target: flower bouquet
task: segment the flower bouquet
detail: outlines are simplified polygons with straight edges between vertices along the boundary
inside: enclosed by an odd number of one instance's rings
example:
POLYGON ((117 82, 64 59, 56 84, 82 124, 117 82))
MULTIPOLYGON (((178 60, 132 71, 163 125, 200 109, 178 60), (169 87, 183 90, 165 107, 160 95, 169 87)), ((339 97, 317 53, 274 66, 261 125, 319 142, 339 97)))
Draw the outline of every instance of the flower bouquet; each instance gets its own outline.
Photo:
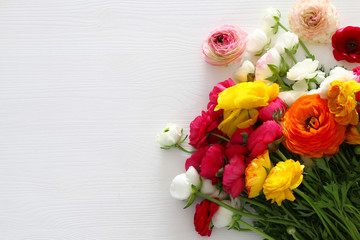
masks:
POLYGON ((332 42, 334 59, 360 63, 360 28, 351 26, 339 29, 338 15, 334 6, 326 0, 301 0, 295 4, 289 14, 289 31, 281 22, 281 13, 273 8, 267 9, 262 26, 249 35, 236 26, 225 25, 215 29, 205 41, 201 49, 207 63, 217 66, 240 64, 233 78, 217 83, 209 95, 209 102, 206 109, 190 123, 189 139, 183 136, 183 130, 175 124, 168 124, 156 139, 163 149, 175 147, 191 154, 185 162, 185 172, 175 177, 170 185, 170 192, 173 197, 187 202, 185 208, 191 205, 197 197, 202 200, 196 207, 194 218, 195 229, 201 236, 210 236, 213 229, 224 227, 240 231, 255 231, 268 240, 291 239, 301 240, 324 239, 360 240, 360 134, 358 101, 360 101, 360 66, 351 70, 336 66, 327 72, 306 46, 306 42, 318 44, 332 42), (301 46, 306 55, 299 60, 298 50, 301 46), (242 217, 253 219, 251 224, 242 217), (185 140, 191 147, 183 147, 185 140))

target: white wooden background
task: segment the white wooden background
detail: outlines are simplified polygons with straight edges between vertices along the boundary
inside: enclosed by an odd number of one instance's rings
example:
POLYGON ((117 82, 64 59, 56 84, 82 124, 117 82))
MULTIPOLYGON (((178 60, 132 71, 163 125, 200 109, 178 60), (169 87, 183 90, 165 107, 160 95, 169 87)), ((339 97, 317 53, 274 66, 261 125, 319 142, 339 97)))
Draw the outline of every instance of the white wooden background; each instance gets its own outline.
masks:
MULTIPOLYGON (((209 92, 214 84, 232 76, 233 67, 212 67, 205 63, 201 56, 201 43, 212 29, 225 23, 238 25, 248 32, 260 26, 262 14, 266 8, 271 6, 280 10, 284 16, 282 22, 287 26, 287 14, 295 0, 258 1, 248 0, 201 1, 187 0, 177 1, 155 0, 0 0, 0 240, 55 240, 182 239, 207 239, 198 236, 193 227, 194 206, 183 211, 184 202, 171 199, 168 186, 174 176, 184 171, 184 162, 188 155, 175 150, 166 151, 160 150, 155 142, 155 136, 167 122, 174 122, 182 126, 187 133, 190 121, 206 107, 209 92)), ((332 0, 340 13, 341 26, 354 25, 360 26, 359 14, 360 4, 358 0, 332 0)), ((211 239, 262 239, 257 234, 215 229, 211 239)), ((322 54, 316 57, 329 68, 333 63, 330 45, 321 46, 322 54)))

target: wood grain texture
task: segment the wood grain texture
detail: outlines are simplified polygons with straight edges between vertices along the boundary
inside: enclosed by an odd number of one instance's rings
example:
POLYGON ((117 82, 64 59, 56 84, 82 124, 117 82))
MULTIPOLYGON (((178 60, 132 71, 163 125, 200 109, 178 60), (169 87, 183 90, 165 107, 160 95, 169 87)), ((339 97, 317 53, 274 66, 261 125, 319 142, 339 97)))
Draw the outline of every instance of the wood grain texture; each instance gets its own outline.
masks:
MULTIPOLYGON (((188 131, 189 122, 206 107, 208 94, 214 84, 232 76, 234 66, 223 68, 209 66, 202 60, 200 48, 202 42, 212 28, 226 23, 238 25, 248 32, 260 26, 262 13, 269 5, 278 8, 286 18, 288 11, 295 1, 279 0, 271 2, 263 0, 256 1, 244 0, 206 1, 126 0, 0 0, 0 240, 75 240, 164 239, 203 239, 194 231, 193 222, 194 206, 183 211, 184 203, 171 198, 168 191, 171 180, 176 175, 184 171, 184 160, 189 156, 175 150, 166 151, 160 150, 155 142, 155 136, 167 122, 175 122, 188 131)), ((358 0, 333 0, 339 11, 342 25, 360 25, 358 15, 360 4, 358 0)), ((262 239, 254 233, 239 233, 216 228, 212 236, 212 240, 227 239, 262 239)), ((329 67, 337 62, 327 60, 331 54, 330 46, 326 45, 320 49, 312 47, 315 52, 323 52, 316 57, 329 67)))

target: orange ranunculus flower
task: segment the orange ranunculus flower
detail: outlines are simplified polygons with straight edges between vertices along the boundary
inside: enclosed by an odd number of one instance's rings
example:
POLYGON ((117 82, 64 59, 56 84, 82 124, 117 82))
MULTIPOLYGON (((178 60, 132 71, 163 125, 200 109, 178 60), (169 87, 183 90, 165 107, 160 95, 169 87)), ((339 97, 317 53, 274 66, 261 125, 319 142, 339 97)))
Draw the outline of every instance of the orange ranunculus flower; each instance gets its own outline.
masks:
POLYGON ((335 115, 335 120, 340 124, 345 125, 349 124, 356 125, 359 121, 359 117, 357 112, 355 108, 357 104, 356 99, 356 92, 360 91, 360 83, 353 80, 346 82, 338 81, 334 81, 331 83, 331 87, 328 92, 328 104, 330 112, 335 115))
POLYGON ((281 123, 283 129, 284 139, 282 142, 286 148, 293 152, 309 157, 323 157, 324 153, 329 155, 337 153, 339 149, 339 145, 345 140, 345 134, 346 126, 338 124, 335 120, 335 116, 329 112, 328 103, 327 99, 321 99, 317 93, 313 95, 305 95, 296 100, 292 106, 287 110, 281 123))
POLYGON ((271 169, 265 181, 263 188, 264 195, 265 195, 267 200, 272 199, 272 203, 276 201, 279 207, 281 205, 282 201, 286 199, 291 201, 295 200, 292 190, 298 187, 301 183, 303 179, 303 174, 302 176, 304 165, 300 165, 299 161, 295 161, 291 159, 285 160, 287 161, 277 163, 276 166, 271 169))
POLYGON ((259 195, 261 190, 263 189, 263 185, 266 178, 268 174, 267 171, 269 171, 273 166, 270 160, 268 150, 267 150, 262 154, 253 159, 247 167, 245 171, 245 186, 248 192, 248 196, 249 198, 253 198, 259 195))
POLYGON ((345 133, 346 141, 347 143, 356 145, 360 144, 360 133, 356 125, 351 125, 347 127, 346 134, 345 133))

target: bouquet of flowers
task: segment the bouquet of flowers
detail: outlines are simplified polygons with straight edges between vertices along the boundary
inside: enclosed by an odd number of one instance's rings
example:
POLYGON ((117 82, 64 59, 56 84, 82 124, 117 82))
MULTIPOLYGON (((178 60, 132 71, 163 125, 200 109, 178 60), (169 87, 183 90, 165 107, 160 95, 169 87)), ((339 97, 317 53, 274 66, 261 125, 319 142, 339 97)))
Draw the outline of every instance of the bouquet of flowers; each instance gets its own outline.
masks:
POLYGON ((249 35, 236 26, 225 25, 215 29, 205 41, 202 47, 204 58, 209 64, 220 66, 236 63, 240 66, 234 74, 234 81, 230 78, 215 85, 210 93, 207 108, 191 122, 188 142, 191 148, 182 146, 188 138, 183 136, 183 129, 175 124, 168 124, 156 139, 163 149, 175 147, 191 154, 185 162, 186 172, 175 177, 170 185, 170 194, 177 199, 187 201, 185 208, 191 205, 198 196, 202 201, 196 207, 194 218, 195 229, 201 236, 210 236, 213 229, 224 227, 240 231, 252 230, 271 240, 287 239, 306 240, 327 239, 360 240, 360 128, 359 124, 360 78, 360 66, 350 70, 337 66, 326 72, 303 42, 316 43, 332 43, 334 58, 339 61, 360 62, 360 28, 351 26, 339 29, 338 15, 334 6, 326 0, 299 0, 289 12, 289 31, 281 22, 281 13, 273 8, 267 9, 262 26, 249 35), (306 56, 299 60, 298 46, 304 50, 306 56), (251 223, 244 221, 243 217, 254 219, 251 223))

